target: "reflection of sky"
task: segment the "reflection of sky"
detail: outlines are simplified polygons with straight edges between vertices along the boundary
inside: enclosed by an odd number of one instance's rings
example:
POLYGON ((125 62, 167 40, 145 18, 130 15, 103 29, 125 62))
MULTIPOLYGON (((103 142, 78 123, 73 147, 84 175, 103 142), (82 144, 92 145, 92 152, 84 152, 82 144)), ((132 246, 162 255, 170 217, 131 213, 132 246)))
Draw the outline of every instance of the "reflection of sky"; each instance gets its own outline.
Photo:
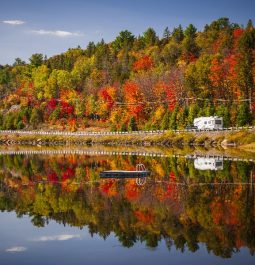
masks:
POLYGON ((63 235, 47 236, 42 236, 38 238, 33 240, 33 241, 38 242, 55 241, 63 241, 82 237, 79 234, 75 235, 65 234, 61 234, 63 235))
POLYGON ((212 254, 208 255, 207 251, 204 246, 200 243, 200 250, 194 253, 186 251, 182 253, 174 248, 173 246, 170 253, 163 242, 159 244, 155 251, 151 251, 142 244, 137 242, 134 247, 128 248, 122 247, 115 236, 111 234, 106 240, 96 235, 91 238, 87 230, 66 226, 60 225, 54 222, 51 222, 43 228, 34 227, 31 223, 29 217, 19 218, 13 213, 0 213, 0 264, 22 264, 26 265, 43 264, 69 264, 90 264, 94 265, 99 264, 107 264, 111 265, 118 264, 145 264, 147 265, 160 263, 161 264, 229 264, 233 265, 238 264, 253 264, 254 258, 247 253, 247 250, 243 250, 231 259, 224 259, 217 257, 212 254), (14 252, 15 247, 19 250, 24 250, 19 252, 14 252), (13 249, 13 252, 6 252, 7 249, 13 249))

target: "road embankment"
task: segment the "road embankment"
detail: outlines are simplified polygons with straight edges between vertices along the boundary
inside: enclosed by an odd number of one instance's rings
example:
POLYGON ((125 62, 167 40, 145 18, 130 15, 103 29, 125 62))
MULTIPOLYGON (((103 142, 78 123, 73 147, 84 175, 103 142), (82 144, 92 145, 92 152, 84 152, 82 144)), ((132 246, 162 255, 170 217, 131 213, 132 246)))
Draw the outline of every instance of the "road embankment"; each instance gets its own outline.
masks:
POLYGON ((15 132, 13 133, 1 131, 0 136, 0 144, 3 145, 76 145, 99 144, 116 146, 117 145, 130 145, 153 146, 164 146, 168 147, 181 146, 198 146, 213 147, 217 146, 226 147, 233 147, 253 149, 255 148, 255 130, 242 130, 238 131, 220 131, 186 132, 177 132, 169 131, 149 133, 148 132, 130 133, 121 134, 119 133, 114 134, 114 133, 97 134, 96 132, 88 134, 80 132, 81 133, 66 133, 58 134, 54 132, 47 132, 47 134, 42 134, 35 131, 30 131, 29 133, 23 132, 15 132))

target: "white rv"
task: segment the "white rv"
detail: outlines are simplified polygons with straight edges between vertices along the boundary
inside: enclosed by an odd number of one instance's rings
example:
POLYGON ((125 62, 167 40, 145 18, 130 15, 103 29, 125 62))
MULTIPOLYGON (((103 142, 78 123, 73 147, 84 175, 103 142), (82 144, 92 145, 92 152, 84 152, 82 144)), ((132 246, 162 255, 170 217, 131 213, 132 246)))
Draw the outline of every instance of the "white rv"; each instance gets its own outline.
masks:
POLYGON ((196 169, 203 170, 223 170, 223 159, 221 158, 203 157, 199 157, 194 160, 194 166, 196 169))
POLYGON ((208 129, 211 130, 222 129, 223 127, 223 118, 221 117, 215 116, 211 116, 209 117, 203 117, 195 118, 194 121, 194 127, 200 130, 208 129))

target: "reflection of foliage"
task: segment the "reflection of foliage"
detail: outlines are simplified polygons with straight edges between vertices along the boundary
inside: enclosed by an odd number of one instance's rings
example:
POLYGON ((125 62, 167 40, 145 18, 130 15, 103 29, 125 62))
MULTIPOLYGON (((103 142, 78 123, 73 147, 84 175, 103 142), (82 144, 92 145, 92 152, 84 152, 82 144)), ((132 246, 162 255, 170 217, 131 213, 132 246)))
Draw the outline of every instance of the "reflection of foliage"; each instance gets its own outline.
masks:
POLYGON ((177 249, 181 251, 187 250, 194 252, 199 249, 199 243, 205 243, 208 251, 223 257, 230 257, 232 253, 245 246, 254 254, 255 242, 254 238, 255 226, 254 188, 246 185, 229 185, 225 183, 238 183, 247 182, 252 175, 253 165, 245 162, 226 162, 224 171, 198 171, 193 166, 193 162, 182 158, 144 158, 144 163, 155 174, 143 186, 138 186, 134 180, 99 180, 99 172, 105 169, 114 169, 118 168, 133 169, 141 159, 136 157, 112 157, 108 159, 102 156, 97 159, 86 156, 77 157, 69 155, 46 158, 34 156, 29 158, 25 156, 0 156, 1 173, 0 210, 10 211, 15 210, 18 216, 30 214, 32 223, 36 226, 44 226, 52 219, 61 223, 81 227, 87 226, 92 236, 96 233, 105 238, 113 231, 123 246, 131 247, 138 241, 143 242, 149 247, 155 248, 162 239, 170 250, 173 243, 177 249))
POLYGON ((44 227, 45 225, 45 218, 41 217, 43 216, 38 215, 34 215, 31 220, 31 221, 33 224, 34 225, 38 227, 44 227))

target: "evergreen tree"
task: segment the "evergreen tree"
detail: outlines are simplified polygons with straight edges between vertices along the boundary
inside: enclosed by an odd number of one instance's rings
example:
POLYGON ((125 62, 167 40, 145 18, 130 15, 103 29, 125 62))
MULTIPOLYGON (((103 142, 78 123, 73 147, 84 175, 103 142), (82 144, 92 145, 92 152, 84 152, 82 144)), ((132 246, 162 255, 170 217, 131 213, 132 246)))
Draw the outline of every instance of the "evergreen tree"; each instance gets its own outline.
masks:
POLYGON ((179 109, 178 107, 175 107, 171 114, 170 120, 169 123, 169 128, 175 130, 177 129, 177 116, 179 109))
POLYGON ((125 123, 124 122, 121 126, 120 131, 123 132, 127 131, 127 127, 125 123))
POLYGON ((205 101, 204 108, 204 110, 205 116, 210 117, 208 116, 213 116, 215 111, 213 104, 212 105, 209 101, 205 101))
POLYGON ((248 125, 251 121, 251 115, 250 111, 249 106, 247 103, 243 103, 239 106, 237 116, 237 126, 241 126, 248 125))
POLYGON ((175 42, 180 43, 181 43, 184 37, 184 35, 183 30, 181 25, 177 26, 179 27, 173 29, 172 37, 175 42))
POLYGON ((184 35, 185 35, 185 37, 182 44, 183 48, 183 51, 186 57, 188 57, 192 55, 194 56, 198 56, 198 53, 199 49, 197 45, 195 40, 196 34, 197 29, 191 24, 186 28, 184 35))
POLYGON ((94 55, 96 48, 94 42, 89 42, 85 51, 85 53, 88 57, 92 57, 90 56, 94 55))
POLYGON ((230 112, 230 106, 222 105, 221 105, 217 108, 216 113, 216 115, 220 117, 223 117, 223 127, 227 128, 228 127, 231 125, 231 121, 230 112))
POLYGON ((50 118, 50 120, 56 121, 60 118, 61 114, 61 112, 60 107, 58 107, 51 113, 50 118))
POLYGON ((35 53, 37 54, 33 54, 29 59, 30 63, 31 66, 36 67, 37 67, 43 64, 43 54, 41 54, 35 53))
POLYGON ((169 40, 171 35, 171 34, 168 27, 167 26, 164 30, 163 35, 163 39, 166 44, 169 40))
POLYGON ((4 119, 3 121, 3 116, 0 112, 0 128, 1 130, 3 125, 4 119))
POLYGON ((137 131, 138 130, 135 118, 132 116, 130 119, 128 126, 128 131, 137 131))
POLYGON ((186 28, 184 33, 185 37, 195 38, 196 36, 197 29, 195 28, 193 24, 188 24, 190 25, 186 28))
POLYGON ((228 127, 230 127, 231 123, 231 117, 230 112, 228 107, 225 107, 223 117, 223 126, 227 128, 228 127))
POLYGON ((114 48, 118 50, 123 48, 128 49, 130 49, 132 46, 135 39, 134 35, 129 31, 127 30, 123 31, 121 31, 114 41, 113 44, 114 48))
POLYGON ((15 63, 14 61, 13 66, 24 65, 27 63, 20 58, 15 58, 15 63))
POLYGON ((178 130, 179 129, 183 129, 187 126, 188 110, 185 106, 184 108, 179 109, 178 113, 177 111, 177 116, 176 121, 178 130))
POLYGON ((24 128, 26 126, 24 124, 21 120, 17 123, 16 127, 19 131, 20 130, 24 128))
POLYGON ((194 121, 194 119, 198 117, 199 108, 197 104, 193 104, 189 107, 188 112, 188 117, 187 119, 188 125, 192 125, 194 121))
POLYGON ((38 126, 42 121, 42 115, 40 111, 41 110, 39 110, 35 108, 32 111, 30 119, 30 123, 34 129, 38 127, 38 126))
POLYGON ((169 127, 170 119, 171 115, 168 109, 167 110, 164 115, 162 121, 160 125, 160 129, 162 130, 166 130, 170 128, 169 127))
POLYGON ((154 29, 153 28, 149 28, 144 32, 143 36, 145 44, 145 45, 149 47, 150 46, 151 46, 155 45, 158 40, 158 38, 154 29))

